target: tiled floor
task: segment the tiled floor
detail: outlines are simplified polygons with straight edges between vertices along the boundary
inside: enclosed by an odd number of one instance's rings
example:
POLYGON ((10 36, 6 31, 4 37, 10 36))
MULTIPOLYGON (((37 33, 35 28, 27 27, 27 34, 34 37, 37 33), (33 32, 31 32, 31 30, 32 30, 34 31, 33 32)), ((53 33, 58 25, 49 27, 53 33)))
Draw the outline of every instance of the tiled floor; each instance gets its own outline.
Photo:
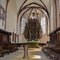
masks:
POLYGON ((28 53, 29 57, 24 59, 23 57, 24 51, 22 50, 20 50, 16 52, 11 53, 8 55, 3 56, 5 57, 0 57, 0 60, 49 60, 49 59, 41 50, 41 48, 36 49, 36 48, 32 49, 29 49, 28 53))

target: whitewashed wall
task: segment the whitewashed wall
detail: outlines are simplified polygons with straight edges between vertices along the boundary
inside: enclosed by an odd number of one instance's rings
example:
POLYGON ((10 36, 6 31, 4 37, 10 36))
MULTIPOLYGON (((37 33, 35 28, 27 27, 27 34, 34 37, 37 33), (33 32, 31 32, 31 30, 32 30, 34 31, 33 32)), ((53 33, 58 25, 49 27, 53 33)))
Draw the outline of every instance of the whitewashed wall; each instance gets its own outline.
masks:
POLYGON ((16 28, 17 16, 16 7, 15 0, 10 0, 8 5, 7 12, 7 17, 6 26, 6 30, 10 32, 15 32, 16 34, 16 28))

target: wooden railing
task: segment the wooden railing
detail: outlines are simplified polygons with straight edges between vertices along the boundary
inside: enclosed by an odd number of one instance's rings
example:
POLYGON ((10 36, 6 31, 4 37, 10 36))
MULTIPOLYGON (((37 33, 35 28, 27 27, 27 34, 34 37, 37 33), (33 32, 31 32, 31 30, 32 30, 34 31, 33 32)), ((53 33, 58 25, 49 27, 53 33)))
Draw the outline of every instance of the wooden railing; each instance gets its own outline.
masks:
POLYGON ((50 41, 46 44, 48 44, 48 46, 43 48, 43 50, 47 56, 48 55, 51 59, 56 60, 60 60, 60 26, 59 28, 49 34, 50 38, 50 41))
POLYGON ((11 33, 0 29, 0 56, 4 56, 6 54, 10 54, 8 53, 13 52, 17 50, 18 50, 15 45, 16 44, 11 44, 11 36, 10 38, 11 34, 11 33))
POLYGON ((54 31, 53 32, 49 34, 50 38, 49 44, 51 45, 51 44, 55 45, 55 47, 59 46, 60 48, 60 27, 54 31))

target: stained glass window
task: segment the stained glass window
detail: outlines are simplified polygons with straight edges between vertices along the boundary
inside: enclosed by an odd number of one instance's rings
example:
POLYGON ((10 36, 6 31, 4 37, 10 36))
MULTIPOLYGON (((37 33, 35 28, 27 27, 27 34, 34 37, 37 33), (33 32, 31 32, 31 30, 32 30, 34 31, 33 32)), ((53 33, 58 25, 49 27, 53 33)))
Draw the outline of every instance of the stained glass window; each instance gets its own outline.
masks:
POLYGON ((23 33, 25 29, 26 23, 26 18, 24 17, 22 17, 21 26, 21 33, 23 33))
POLYGON ((43 33, 44 35, 46 32, 46 17, 44 15, 41 19, 41 25, 43 33))

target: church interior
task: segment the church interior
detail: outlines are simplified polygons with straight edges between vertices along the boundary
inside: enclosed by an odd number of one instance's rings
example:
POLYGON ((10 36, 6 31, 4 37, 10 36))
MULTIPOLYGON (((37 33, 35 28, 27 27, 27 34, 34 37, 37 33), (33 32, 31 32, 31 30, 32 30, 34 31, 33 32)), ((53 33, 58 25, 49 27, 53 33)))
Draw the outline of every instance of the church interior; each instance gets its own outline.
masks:
POLYGON ((0 0, 0 60, 60 60, 60 0, 0 0))

